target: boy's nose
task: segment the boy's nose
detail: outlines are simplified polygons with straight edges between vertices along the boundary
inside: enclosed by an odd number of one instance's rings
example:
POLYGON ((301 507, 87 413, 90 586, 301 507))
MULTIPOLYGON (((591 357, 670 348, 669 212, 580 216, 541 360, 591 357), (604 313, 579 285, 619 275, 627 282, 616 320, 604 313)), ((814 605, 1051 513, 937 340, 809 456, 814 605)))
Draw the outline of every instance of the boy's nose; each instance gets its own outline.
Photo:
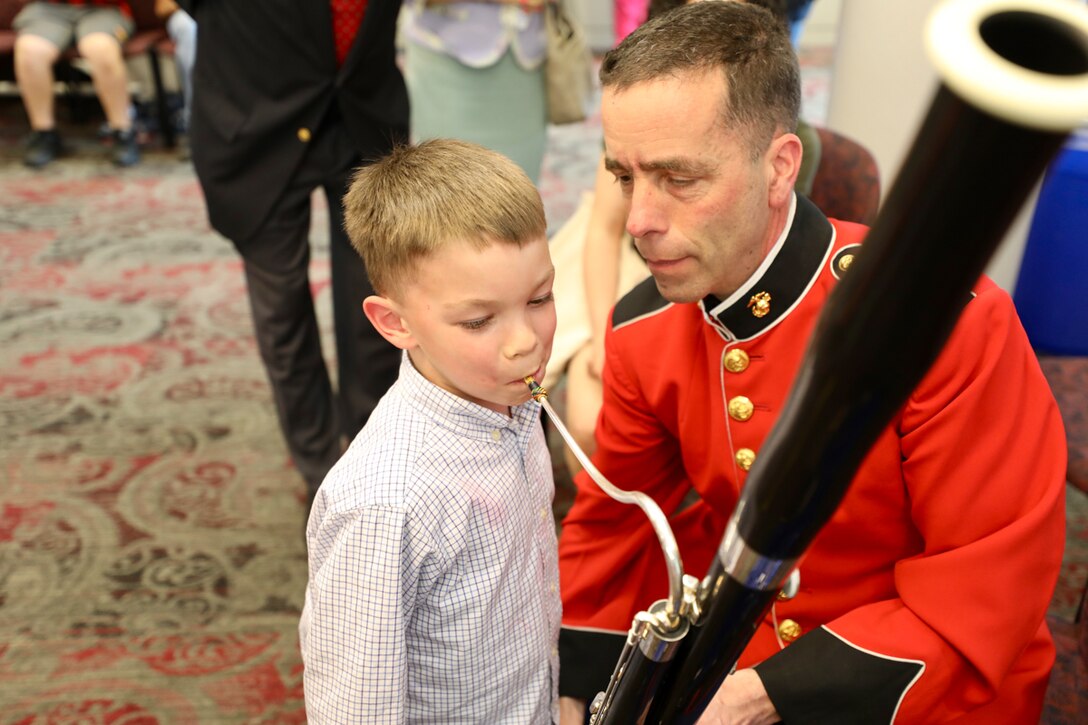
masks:
POLYGON ((534 328, 526 321, 522 321, 514 326, 505 343, 505 354, 510 359, 515 359, 532 353, 537 347, 539 343, 539 338, 534 328))

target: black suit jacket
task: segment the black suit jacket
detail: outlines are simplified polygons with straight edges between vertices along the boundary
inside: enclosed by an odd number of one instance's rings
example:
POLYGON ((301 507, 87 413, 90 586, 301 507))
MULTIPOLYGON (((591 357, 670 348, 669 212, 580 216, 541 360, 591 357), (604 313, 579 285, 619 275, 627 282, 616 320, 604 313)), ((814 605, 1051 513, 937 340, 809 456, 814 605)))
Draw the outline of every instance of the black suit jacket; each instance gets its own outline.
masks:
POLYGON ((403 79, 395 64, 394 34, 401 0, 370 0, 352 49, 341 68, 336 65, 329 0, 180 0, 198 24, 198 42, 190 136, 194 166, 203 188, 212 226, 237 243, 253 235, 288 184, 307 147, 330 112, 337 112, 362 160, 379 157, 408 136, 408 98, 403 79))

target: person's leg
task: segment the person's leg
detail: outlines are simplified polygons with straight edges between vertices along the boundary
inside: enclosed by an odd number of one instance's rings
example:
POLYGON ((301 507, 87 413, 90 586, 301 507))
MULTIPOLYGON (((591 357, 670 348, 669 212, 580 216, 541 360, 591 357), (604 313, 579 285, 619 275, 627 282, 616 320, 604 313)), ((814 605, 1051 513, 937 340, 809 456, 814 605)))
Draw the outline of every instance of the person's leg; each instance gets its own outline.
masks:
POLYGON ((92 81, 114 139, 113 161, 122 166, 128 166, 139 162, 139 154, 129 110, 131 101, 128 89, 128 74, 120 44, 132 33, 133 25, 114 8, 95 8, 80 19, 76 29, 78 52, 88 61, 92 81))
MULTIPOLYGON (((380 336, 363 313, 362 302, 373 290, 361 258, 351 245, 344 228, 342 200, 359 160, 359 154, 341 120, 337 108, 333 107, 316 134, 308 155, 310 162, 323 170, 323 186, 329 209, 329 246, 332 310, 337 356, 337 400, 341 434, 350 442, 366 422, 377 403, 396 379, 402 353, 380 336)), ((368 156, 375 157, 383 154, 377 148, 368 156)))
POLYGON ((255 236, 236 246, 243 257, 248 293, 258 348, 270 382, 280 427, 292 460, 312 495, 341 453, 340 435, 330 382, 321 349, 320 338, 308 273, 310 254, 309 242, 311 190, 300 177, 285 193, 265 224, 255 236))
POLYGON ((110 128, 116 130, 126 130, 130 128, 128 78, 120 45, 114 37, 103 33, 91 33, 79 39, 77 46, 81 55, 88 61, 93 84, 110 128))
POLYGON ((60 49, 50 40, 33 34, 21 33, 16 40, 14 50, 14 60, 16 81, 29 119, 32 130, 50 130, 55 128, 54 107, 54 79, 53 66, 59 57, 60 49))
POLYGON ((379 334, 363 313, 362 302, 373 290, 361 258, 351 245, 343 226, 342 199, 347 187, 348 177, 344 176, 340 182, 325 185, 329 205, 331 294, 338 364, 338 396, 341 430, 348 440, 352 440, 366 422, 378 401, 397 378, 401 356, 400 350, 394 347, 379 334))
POLYGON ((188 128, 190 115, 192 92, 192 73, 195 62, 197 26, 192 17, 183 10, 179 9, 170 16, 166 24, 167 32, 174 43, 175 49, 174 57, 183 99, 182 122, 184 128, 188 128))
POLYGON ((14 50, 14 66, 16 81, 30 123, 31 133, 24 162, 28 165, 39 169, 60 155, 61 143, 55 127, 54 104, 54 77, 53 68, 63 48, 67 47, 73 37, 73 26, 62 17, 67 8, 55 13, 56 8, 40 3, 31 3, 22 9, 12 23, 17 35, 14 50))

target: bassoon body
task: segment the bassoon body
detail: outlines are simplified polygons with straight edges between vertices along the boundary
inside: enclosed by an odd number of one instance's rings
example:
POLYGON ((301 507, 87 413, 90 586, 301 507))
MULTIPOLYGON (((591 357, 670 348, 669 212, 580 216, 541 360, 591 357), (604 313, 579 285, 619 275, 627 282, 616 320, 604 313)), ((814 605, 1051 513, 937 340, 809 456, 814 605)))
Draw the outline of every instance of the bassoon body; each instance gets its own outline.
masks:
POLYGON ((942 82, 863 247, 825 305, 785 406, 748 478, 709 572, 686 595, 684 632, 662 626, 652 609, 638 615, 607 692, 595 701, 592 724, 695 723, 727 676, 814 538, 838 507, 865 454, 939 354, 981 273, 1030 191, 1069 133, 1088 121, 1088 7, 1069 0, 951 0, 937 7, 927 23, 927 48, 942 82))

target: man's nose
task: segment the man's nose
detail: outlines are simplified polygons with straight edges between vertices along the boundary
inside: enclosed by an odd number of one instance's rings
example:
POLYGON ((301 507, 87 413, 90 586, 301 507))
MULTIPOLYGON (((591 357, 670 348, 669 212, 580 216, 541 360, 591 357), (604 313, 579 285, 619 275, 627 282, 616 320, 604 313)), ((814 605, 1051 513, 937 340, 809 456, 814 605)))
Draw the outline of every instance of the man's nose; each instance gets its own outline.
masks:
POLYGON ((626 231, 636 238, 641 238, 653 233, 663 232, 665 227, 663 214, 658 193, 650 184, 637 184, 633 186, 626 226, 626 231))

